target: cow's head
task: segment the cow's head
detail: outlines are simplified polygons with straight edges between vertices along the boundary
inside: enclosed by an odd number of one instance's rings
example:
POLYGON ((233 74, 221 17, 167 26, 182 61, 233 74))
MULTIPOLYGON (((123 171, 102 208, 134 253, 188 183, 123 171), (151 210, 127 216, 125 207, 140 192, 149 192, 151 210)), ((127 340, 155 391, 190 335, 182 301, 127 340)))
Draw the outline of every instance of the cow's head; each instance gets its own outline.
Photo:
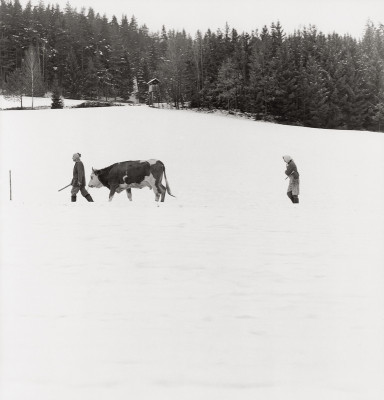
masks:
POLYGON ((92 172, 90 178, 90 180, 88 186, 93 188, 93 187, 97 188, 101 188, 103 185, 100 181, 98 177, 98 175, 99 171, 92 168, 92 172))

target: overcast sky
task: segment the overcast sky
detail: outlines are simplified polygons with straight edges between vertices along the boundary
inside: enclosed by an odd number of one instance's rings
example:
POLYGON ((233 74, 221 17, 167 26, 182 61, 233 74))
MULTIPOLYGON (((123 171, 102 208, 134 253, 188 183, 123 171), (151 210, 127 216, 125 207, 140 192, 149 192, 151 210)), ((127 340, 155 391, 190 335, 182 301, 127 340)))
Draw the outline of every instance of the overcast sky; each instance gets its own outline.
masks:
MULTIPOLYGON (((124 13, 129 19, 133 14, 140 25, 146 24, 150 32, 160 31, 163 24, 167 29, 184 30, 193 36, 198 29, 204 33, 209 28, 213 31, 224 28, 226 22, 240 33, 244 31, 249 33, 266 25, 270 27, 271 23, 279 20, 285 32, 289 34, 295 30, 311 24, 316 25, 319 30, 327 34, 334 32, 341 34, 348 33, 357 38, 361 37, 367 21, 370 20, 377 25, 384 22, 384 0, 245 0, 69 0, 70 5, 80 11, 83 6, 87 9, 91 7, 101 15, 106 14, 109 19, 115 14, 119 21, 124 13)), ((68 0, 45 0, 44 4, 59 4, 63 10, 68 0)), ((28 0, 19 0, 24 7, 28 0)), ((32 5, 37 5, 39 0, 32 0, 32 5)))

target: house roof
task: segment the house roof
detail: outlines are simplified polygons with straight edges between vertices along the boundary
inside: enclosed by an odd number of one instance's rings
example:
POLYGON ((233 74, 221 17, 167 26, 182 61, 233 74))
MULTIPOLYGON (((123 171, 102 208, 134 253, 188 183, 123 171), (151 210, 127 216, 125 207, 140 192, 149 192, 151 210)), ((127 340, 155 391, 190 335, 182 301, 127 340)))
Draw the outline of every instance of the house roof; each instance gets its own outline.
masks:
POLYGON ((149 85, 153 85, 158 84, 161 82, 156 78, 154 78, 148 82, 146 83, 149 85))

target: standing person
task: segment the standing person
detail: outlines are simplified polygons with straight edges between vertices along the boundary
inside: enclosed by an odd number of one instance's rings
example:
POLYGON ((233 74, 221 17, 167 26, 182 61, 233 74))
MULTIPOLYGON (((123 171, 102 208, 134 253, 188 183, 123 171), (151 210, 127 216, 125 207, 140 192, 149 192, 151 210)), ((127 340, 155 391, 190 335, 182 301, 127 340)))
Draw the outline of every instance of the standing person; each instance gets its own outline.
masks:
POLYGON ((289 185, 287 190, 287 194, 290 199, 291 199, 292 203, 299 203, 299 197, 298 199, 299 192, 299 188, 300 184, 299 175, 296 164, 295 163, 292 158, 288 155, 283 155, 283 159, 286 163, 286 169, 285 173, 289 178, 289 185))
POLYGON ((80 153, 76 153, 71 157, 75 163, 73 171, 73 178, 71 183, 72 187, 71 194, 71 201, 76 203, 76 196, 79 191, 89 202, 93 202, 92 198, 85 188, 86 184, 85 175, 84 165, 80 159, 81 155, 80 153))

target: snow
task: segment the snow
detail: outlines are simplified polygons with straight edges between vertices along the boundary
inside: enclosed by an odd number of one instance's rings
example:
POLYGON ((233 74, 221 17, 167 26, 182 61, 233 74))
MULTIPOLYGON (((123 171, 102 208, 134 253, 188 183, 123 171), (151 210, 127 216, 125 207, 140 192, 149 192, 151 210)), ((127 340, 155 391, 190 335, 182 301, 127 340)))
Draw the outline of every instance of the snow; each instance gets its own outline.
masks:
MULTIPOLYGON (((45 107, 51 107, 52 100, 49 96, 44 98, 34 97, 34 98, 26 96, 23 96, 22 103, 24 108, 32 107, 32 99, 34 108, 45 107)), ((5 98, 4 96, 0 96, 0 110, 5 110, 11 108, 18 108, 21 104, 20 99, 14 98, 5 98)), ((84 102, 84 100, 80 100, 64 99, 64 106, 67 107, 75 106, 84 102)))
POLYGON ((384 249, 384 136, 380 133, 320 130, 285 126, 187 111, 161 110, 143 106, 29 111, 4 111, 0 112, 1 136, 1 264, 0 399, 5 400, 121 400, 125 399, 194 400, 260 399, 267 400, 381 400, 384 395, 384 323, 383 319, 384 249), (163 161, 174 198, 167 195, 164 203, 156 204, 152 190, 134 190, 132 203, 124 193, 118 194, 108 203, 108 189, 89 189, 95 203, 88 203, 79 194, 77 203, 70 203, 70 188, 57 192, 72 180, 73 152, 81 152, 88 180, 92 167, 102 168, 118 161, 157 158, 163 161), (293 156, 301 176, 300 204, 294 206, 286 195, 284 153, 293 156), (9 198, 9 170, 12 174, 12 202, 9 198))

